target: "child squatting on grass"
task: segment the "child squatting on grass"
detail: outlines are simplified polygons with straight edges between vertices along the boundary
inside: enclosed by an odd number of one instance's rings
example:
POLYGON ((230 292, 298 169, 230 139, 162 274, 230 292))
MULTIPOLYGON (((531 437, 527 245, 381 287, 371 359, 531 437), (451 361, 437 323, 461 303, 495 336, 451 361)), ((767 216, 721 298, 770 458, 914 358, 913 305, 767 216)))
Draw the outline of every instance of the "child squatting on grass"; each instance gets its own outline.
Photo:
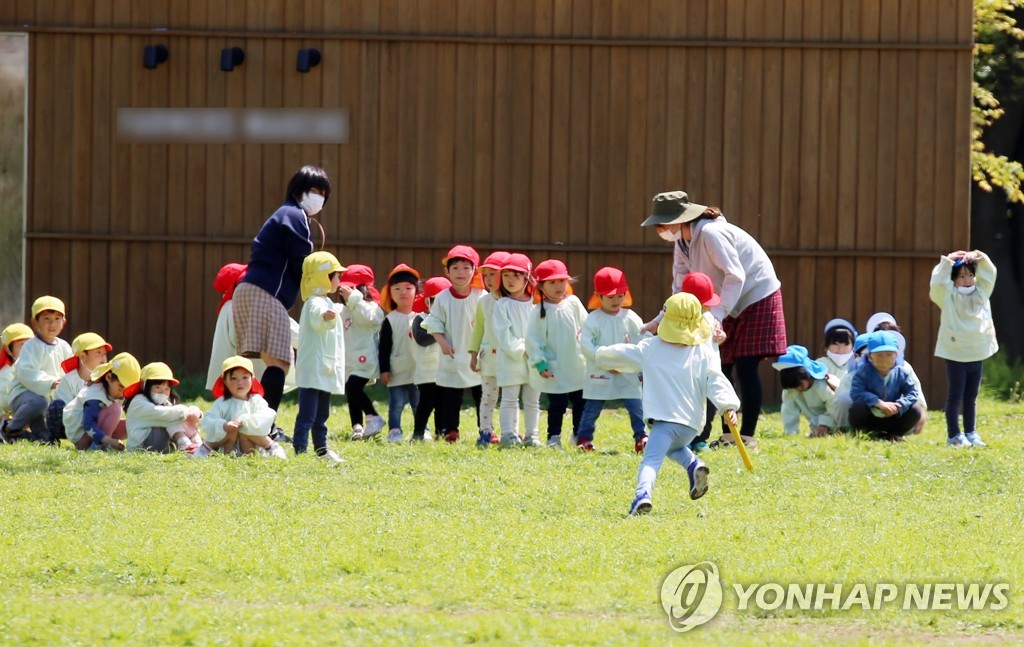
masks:
POLYGON ((709 469, 691 452, 690 444, 704 424, 707 398, 735 424, 735 412, 741 404, 732 386, 722 372, 705 342, 712 334, 711 328, 703 317, 701 304, 693 294, 676 293, 665 302, 664 315, 657 328, 658 336, 641 340, 638 344, 615 344, 597 349, 597 365, 602 369, 636 372, 642 371, 644 376, 643 411, 651 430, 638 475, 635 496, 629 511, 630 515, 647 514, 652 508, 652 496, 655 479, 666 455, 685 468, 689 479, 691 499, 697 499, 706 494, 709 469))
POLYGON ((810 437, 821 437, 835 432, 836 424, 828 410, 828 405, 834 397, 840 380, 827 372, 826 365, 820 361, 811 360, 805 347, 791 344, 772 366, 779 371, 780 383, 783 390, 781 412, 785 436, 798 434, 801 415, 807 417, 810 425, 810 437))
POLYGON ((212 387, 215 402, 203 418, 201 426, 205 439, 204 445, 194 452, 193 456, 199 458, 205 457, 216 451, 231 455, 252 453, 261 447, 265 455, 286 458, 283 449, 269 438, 276 414, 263 397, 263 388, 254 376, 252 360, 239 356, 233 356, 223 360, 221 375, 212 387))
POLYGON ((920 402, 920 392, 916 381, 903 366, 897 365, 898 341, 894 332, 881 330, 870 334, 868 338, 868 360, 859 367, 854 375, 851 387, 851 406, 849 412, 849 423, 855 429, 862 430, 877 438, 893 441, 903 441, 905 435, 912 432, 924 414, 920 402))

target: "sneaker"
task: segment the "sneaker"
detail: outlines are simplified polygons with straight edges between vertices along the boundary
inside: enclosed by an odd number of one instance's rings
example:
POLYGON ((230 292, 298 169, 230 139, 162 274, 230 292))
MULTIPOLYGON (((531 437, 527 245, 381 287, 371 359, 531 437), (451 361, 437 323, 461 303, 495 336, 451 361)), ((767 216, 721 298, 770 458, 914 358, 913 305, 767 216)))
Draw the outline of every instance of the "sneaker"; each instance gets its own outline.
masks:
POLYGON ((629 515, 634 516, 648 514, 651 510, 653 506, 649 493, 644 492, 634 498, 630 508, 629 515))
POLYGON ((353 426, 353 431, 351 439, 355 441, 356 440, 362 440, 364 437, 364 430, 363 425, 357 424, 353 426))
POLYGON ((492 433, 491 435, 491 439, 490 441, 492 445, 500 443, 500 439, 499 434, 492 433))
POLYGON ((286 453, 279 443, 275 442, 274 444, 264 450, 265 456, 277 458, 282 459, 287 459, 286 453))
POLYGON ((7 444, 12 441, 8 438, 7 431, 9 422, 6 418, 0 424, 0 444, 7 444))
POLYGON ((963 447, 968 447, 972 446, 972 444, 963 433, 958 435, 947 439, 947 445, 949 446, 958 448, 963 447))
POLYGON ((553 435, 548 438, 547 442, 547 446, 552 449, 557 450, 563 450, 562 442, 560 435, 553 435))
POLYGON ((363 432, 363 439, 367 439, 381 432, 384 428, 386 424, 383 418, 377 414, 372 416, 368 416, 366 420, 366 425, 363 432))
POLYGON ((634 448, 636 454, 643 454, 647 445, 649 436, 645 435, 635 440, 635 444, 634 448))
POLYGON ((500 446, 503 448, 518 447, 522 446, 522 439, 516 434, 510 434, 502 433, 500 440, 500 446))
POLYGON ((447 443, 452 444, 456 443, 459 439, 459 431, 454 430, 446 433, 444 439, 447 443))
POLYGON ((205 443, 201 443, 198 448, 194 450, 191 454, 193 458, 207 458, 211 456, 213 450, 205 443))
POLYGON ((529 447, 543 447, 544 445, 539 436, 535 434, 526 437, 523 442, 524 446, 529 447))
POLYGON ((693 453, 698 454, 706 451, 710 448, 707 443, 703 441, 696 441, 690 444, 690 448, 693 453))
POLYGON ((577 440, 576 444, 576 448, 581 451, 588 451, 586 452, 594 451, 594 447, 591 440, 581 438, 577 440))
POLYGON ((707 481, 709 470, 703 462, 695 457, 687 468, 690 485, 690 497, 692 501, 701 498, 708 491, 708 483, 707 481))
POLYGON ((415 443, 421 443, 426 441, 426 436, 422 433, 413 433, 412 437, 410 438, 410 442, 415 443))
POLYGON ((494 433, 487 431, 481 431, 476 442, 477 447, 481 448, 481 449, 489 447, 494 441, 494 433))
POLYGON ((322 461, 333 467, 345 462, 344 459, 340 458, 334 451, 328 449, 323 454, 319 454, 317 458, 322 461))
POLYGON ((270 438, 275 441, 280 443, 282 442, 290 444, 293 442, 291 437, 287 435, 283 429, 275 425, 269 435, 270 438))
POLYGON ((403 439, 403 432, 399 429, 391 429, 388 434, 387 439, 389 443, 401 443, 403 439))
POLYGON ((981 438, 977 431, 966 433, 965 438, 972 446, 977 447, 983 447, 988 446, 981 438))

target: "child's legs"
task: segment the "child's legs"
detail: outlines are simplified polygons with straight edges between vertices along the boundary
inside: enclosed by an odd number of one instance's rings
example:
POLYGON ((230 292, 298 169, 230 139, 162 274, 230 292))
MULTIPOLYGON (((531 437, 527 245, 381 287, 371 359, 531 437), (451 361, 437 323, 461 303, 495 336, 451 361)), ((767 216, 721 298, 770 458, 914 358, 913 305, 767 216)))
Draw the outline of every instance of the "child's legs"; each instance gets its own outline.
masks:
POLYGON ((242 453, 251 453, 255 447, 256 448, 266 449, 272 446, 275 442, 267 436, 255 436, 240 434, 239 437, 239 445, 242 453))
POLYGON ((365 387, 369 380, 352 374, 347 380, 345 386, 345 393, 348 400, 351 424, 354 426, 363 424, 363 417, 364 413, 368 415, 377 415, 376 410, 371 400, 365 393, 365 387))
POLYGON ((140 446, 140 450, 151 451, 161 453, 170 453, 174 448, 171 442, 171 437, 166 428, 151 428, 147 436, 140 446))
POLYGON ((573 431, 573 435, 578 435, 580 425, 585 404, 582 393, 582 389, 568 393, 568 399, 572 409, 573 431))
POLYGON ((630 418, 630 422, 633 433, 634 440, 638 440, 648 434, 643 418, 643 414, 642 399, 625 399, 621 400, 628 413, 630 418))
POLYGON ((437 412, 435 418, 435 423, 437 434, 443 434, 452 431, 458 431, 460 422, 460 412, 464 389, 459 388, 436 386, 437 412))
POLYGON ((686 467, 694 458, 688 447, 697 434, 696 430, 685 425, 657 420, 652 426, 650 435, 641 465, 638 471, 638 480, 635 494, 639 495, 645 493, 653 496, 653 487, 659 470, 666 456, 686 467))
POLYGON ((109 405, 101 409, 98 418, 98 425, 105 435, 121 440, 126 439, 126 431, 123 421, 121 420, 122 408, 121 404, 114 402, 109 405), (124 435, 120 434, 124 431, 124 435))
POLYGON ((388 418, 388 425, 389 429, 401 429, 401 418, 402 412, 410 400, 410 394, 406 384, 399 386, 388 386, 389 401, 388 418))
POLYGON ((593 440, 596 427, 596 422, 605 404, 605 400, 586 399, 577 435, 577 440, 593 440))
POLYGON ((708 399, 706 402, 706 419, 704 427, 694 440, 694 442, 702 442, 707 443, 710 435, 717 412, 717 410, 713 403, 708 399))
MULTIPOLYGON (((431 413, 436 411, 437 393, 437 388, 435 384, 431 383, 418 384, 419 397, 419 401, 414 414, 414 436, 421 437, 424 433, 431 413)), ((435 416, 435 426, 437 426, 438 422, 435 416)))
POLYGON ((963 398, 963 420, 965 433, 976 432, 976 402, 979 391, 982 378, 982 361, 966 363, 967 368, 964 393, 963 398))
POLYGON ((540 406, 540 391, 534 389, 525 383, 522 387, 522 394, 525 428, 525 436, 531 438, 536 438, 539 434, 540 406))
POLYGON ((494 432, 494 411, 498 403, 500 392, 497 386, 496 376, 483 376, 481 387, 481 398, 479 410, 480 428, 481 432, 494 432))
POLYGON ((561 434, 562 424, 565 412, 568 406, 569 397, 569 393, 554 393, 548 394, 549 400, 548 415, 547 419, 548 423, 547 427, 548 437, 557 436, 561 434))
MULTIPOLYGON (((945 415, 947 427, 947 437, 952 438, 960 434, 959 419, 960 411, 962 402, 966 407, 965 393, 967 378, 967 364, 947 359, 945 363, 948 390, 945 405, 945 415)), ((966 409, 965 412, 965 431, 970 430, 966 423, 966 409)))
MULTIPOLYGON (((480 430, 480 426, 481 422, 480 413, 482 397, 482 385, 477 385, 469 388, 471 397, 474 403, 474 407, 476 418, 477 429, 480 430)), ((461 410, 461 403, 460 408, 461 410)))
POLYGON ((875 416, 871 413, 872 408, 863 401, 851 402, 849 410, 849 423, 852 428, 869 432, 875 432, 880 431, 880 425, 878 421, 883 420, 875 416))
POLYGON ((317 397, 316 410, 311 430, 314 450, 317 455, 321 455, 327 452, 327 436, 328 430, 326 424, 330 414, 330 401, 331 395, 329 392, 316 390, 317 397))
POLYGON ((296 454, 304 453, 308 447, 308 436, 318 412, 320 391, 309 388, 298 388, 298 411, 293 432, 293 447, 296 454))
POLYGON ((24 392, 13 399, 10 404, 13 414, 10 421, 8 429, 13 432, 23 432, 27 426, 31 430, 30 434, 21 433, 21 438, 29 438, 45 442, 49 437, 45 418, 48 405, 47 399, 32 392, 24 392))
POLYGON ((66 403, 62 400, 53 400, 48 406, 46 416, 46 424, 51 439, 56 442, 66 438, 65 428, 63 422, 63 413, 66 403))
POLYGON ((911 432, 925 414, 924 410, 920 405, 915 403, 904 413, 900 415, 883 418, 883 429, 887 432, 893 435, 905 435, 911 432))
POLYGON ((499 420, 503 436, 509 436, 518 434, 519 424, 519 398, 522 385, 513 385, 509 386, 501 387, 501 395, 499 413, 499 420))
POLYGON ((850 407, 852 403, 852 398, 849 390, 836 393, 833 406, 833 418, 837 428, 842 428, 847 429, 851 427, 849 416, 850 407))
POLYGON ((193 423, 186 421, 177 424, 168 426, 167 431, 170 436, 171 440, 176 441, 183 436, 189 440, 194 441, 198 439, 200 435, 198 427, 193 423))

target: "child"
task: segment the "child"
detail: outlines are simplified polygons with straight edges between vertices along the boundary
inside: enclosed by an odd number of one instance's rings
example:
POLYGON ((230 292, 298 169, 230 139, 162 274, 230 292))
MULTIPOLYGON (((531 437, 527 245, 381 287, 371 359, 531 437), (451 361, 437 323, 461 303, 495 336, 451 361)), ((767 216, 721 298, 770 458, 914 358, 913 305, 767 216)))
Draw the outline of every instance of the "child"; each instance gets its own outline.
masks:
POLYGON ((480 425, 479 413, 481 397, 481 378, 470 366, 470 346, 478 303, 484 292, 477 271, 479 256, 475 249, 466 245, 456 245, 450 249, 442 260, 446 277, 453 283, 451 288, 437 295, 436 300, 423 324, 423 328, 435 337, 440 350, 440 358, 436 384, 441 430, 447 443, 455 443, 459 440, 460 413, 465 389, 470 388, 477 413, 478 429, 480 425))
POLYGON ((945 360, 948 388, 945 409, 947 428, 947 444, 954 447, 985 446, 975 426, 976 400, 982 377, 982 362, 997 352, 998 344, 992 317, 990 301, 996 278, 996 268, 987 255, 977 250, 972 252, 957 251, 943 257, 933 270, 930 285, 930 298, 941 310, 940 325, 934 355, 945 360), (963 416, 963 432, 959 425, 959 413, 962 407, 963 416))
POLYGON ((866 353, 871 335, 870 333, 863 333, 856 336, 852 345, 853 355, 846 365, 848 372, 841 379, 833 397, 827 404, 827 410, 836 425, 836 429, 849 429, 849 410, 852 402, 850 393, 852 386, 853 379, 858 369, 866 360, 866 353))
POLYGON ((305 302, 300 317, 299 348, 295 364, 299 394, 299 407, 293 435, 293 445, 296 455, 306 452, 311 430, 315 454, 333 467, 343 461, 327 447, 327 420, 330 414, 331 395, 345 393, 344 379, 346 356, 346 342, 333 301, 327 296, 339 290, 342 272, 346 270, 330 252, 321 251, 312 253, 304 259, 300 293, 305 302))
POLYGON ((805 347, 791 344, 772 366, 779 371, 780 381, 783 390, 781 412, 785 436, 798 434, 801 414, 808 418, 810 425, 810 437, 821 437, 831 434, 836 428, 836 424, 827 410, 828 404, 834 397, 840 379, 829 374, 823 362, 811 360, 805 347))
POLYGON ((385 314, 378 304, 379 295, 373 286, 374 278, 373 270, 366 265, 352 264, 342 273, 339 291, 343 306, 341 310, 345 350, 345 394, 348 401, 353 440, 369 439, 384 429, 385 421, 377 412, 373 402, 365 392, 365 387, 379 377, 378 356, 378 342, 380 329, 385 314))
POLYGON ((573 436, 577 438, 576 445, 586 451, 593 450, 592 440, 586 441, 578 437, 584 406, 583 391, 586 363, 580 340, 582 326, 587 316, 587 312, 580 300, 573 293, 566 265, 558 259, 549 259, 538 264, 534 272, 538 290, 535 296, 538 306, 534 308, 527 335, 527 348, 530 366, 537 372, 530 377, 533 386, 549 396, 547 446, 557 449, 562 449, 561 433, 563 418, 568 406, 572 406, 573 436))
POLYGON ((140 364, 130 353, 119 353, 113 359, 98 366, 90 373, 90 380, 68 404, 62 413, 62 424, 66 431, 67 438, 78 450, 99 449, 125 450, 126 429, 121 420, 122 408, 121 404, 126 388, 138 383, 141 376, 140 364))
POLYGON ((923 415, 913 430, 913 434, 920 434, 927 419, 927 403, 923 392, 920 388, 920 382, 913 367, 905 358, 905 353, 907 341, 903 334, 901 329, 893 315, 885 312, 876 312, 867 320, 866 327, 867 332, 887 331, 894 332, 898 348, 896 360, 897 364, 901 366, 918 385, 919 404, 921 405, 923 415))
MULTIPOLYGON (((721 369, 719 346, 725 341, 726 336, 721 323, 711 312, 712 308, 718 307, 721 303, 721 297, 715 291, 712 279, 709 275, 699 272, 690 272, 683 277, 681 284, 681 291, 694 295, 702 305, 702 316, 712 329, 712 336, 703 343, 718 361, 717 368, 721 369)), ((716 410, 710 399, 706 404, 706 414, 705 425, 691 444, 691 450, 695 453, 700 453, 708 449, 708 441, 716 415, 716 410)), ((722 439, 716 441, 717 445, 734 441, 731 432, 723 427, 722 439)), ((750 436, 746 443, 756 445, 756 440, 750 436)))
POLYGON ((859 367, 852 380, 849 416, 850 425, 855 429, 863 430, 875 437, 897 442, 913 430, 923 415, 917 383, 902 366, 897 365, 898 341, 891 331, 878 331, 870 335, 868 341, 868 359, 859 367))
POLYGON ((58 338, 66 323, 64 302, 52 296, 44 296, 37 299, 32 306, 33 323, 36 330, 36 335, 26 341, 14 366, 14 378, 9 388, 9 405, 13 415, 0 432, 0 440, 30 439, 45 443, 56 442, 49 434, 45 416, 52 393, 59 385, 64 374, 61 364, 73 354, 68 342, 58 338))
POLYGON ((415 347, 413 382, 417 386, 419 401, 415 411, 412 441, 419 442, 427 440, 426 431, 429 418, 433 413, 435 429, 441 429, 437 401, 437 388, 436 381, 440 358, 439 348, 434 337, 423 328, 424 315, 429 313, 438 294, 450 289, 453 284, 445 277, 434 277, 425 281, 423 291, 414 301, 413 309, 417 314, 411 326, 415 347))
MULTIPOLYGON (((215 398, 214 404, 202 419, 201 426, 206 442, 192 455, 198 458, 205 457, 216 451, 226 454, 250 454, 260 447, 266 447, 276 414, 263 397, 263 390, 253 373, 253 362, 247 358, 233 355, 222 362, 222 374, 215 383, 212 390, 215 398)), ((279 452, 271 450, 276 457, 285 458, 283 450, 278 443, 279 452)), ((327 461, 333 463, 342 461, 338 459, 327 461)))
POLYGON ((379 348, 379 361, 381 382, 388 387, 389 401, 388 423, 389 427, 388 442, 402 442, 401 416, 406 404, 410 405, 413 412, 418 408, 419 392, 413 380, 415 365, 415 343, 412 333, 412 323, 417 314, 413 312, 413 305, 417 295, 420 276, 416 270, 405 264, 399 264, 389 273, 387 284, 382 292, 382 305, 386 315, 381 328, 379 348))
POLYGON ((851 361, 854 355, 853 345, 858 333, 849 321, 839 318, 835 318, 826 323, 824 330, 824 346, 826 353, 824 357, 819 357, 817 361, 823 363, 828 373, 842 379, 852 368, 851 361))
POLYGON ((64 407, 73 400, 91 379, 92 371, 108 361, 107 353, 114 348, 99 335, 94 333, 83 333, 74 339, 71 345, 73 356, 63 362, 61 366, 65 374, 55 390, 47 411, 47 424, 52 440, 57 441, 66 437, 63 419, 64 407))
POLYGON ((597 419, 608 400, 620 400, 628 412, 633 433, 635 453, 643 453, 649 437, 643 420, 642 399, 642 384, 638 373, 600 370, 596 363, 596 353, 601 347, 622 343, 637 343, 641 338, 649 335, 642 332, 643 320, 630 309, 632 299, 624 273, 616 267, 602 267, 594 275, 594 292, 588 304, 593 310, 583 322, 580 341, 582 352, 587 360, 583 392, 585 404, 579 427, 577 446, 585 450, 591 450, 597 419))
POLYGON ((526 431, 525 442, 526 446, 541 446, 538 430, 540 409, 539 404, 539 391, 531 385, 526 343, 527 330, 534 307, 532 300, 533 289, 531 272, 532 264, 527 256, 514 252, 503 265, 501 274, 503 298, 494 306, 494 332, 498 352, 496 379, 501 392, 500 409, 501 447, 521 446, 525 443, 518 435, 519 401, 522 395, 526 431))
POLYGON ((734 422, 739 400, 732 386, 719 368, 711 350, 703 343, 712 336, 712 327, 703 319, 701 304, 693 294, 679 292, 670 297, 665 304, 662 319, 657 328, 658 337, 643 339, 637 344, 616 344, 598 349, 596 355, 597 366, 605 370, 642 371, 644 376, 643 401, 643 415, 651 425, 651 433, 638 474, 635 496, 629 511, 630 515, 647 514, 652 508, 652 492, 657 474, 666 455, 688 470, 690 499, 703 497, 708 488, 708 467, 690 451, 690 444, 704 424, 707 399, 734 422))
POLYGON ((31 328, 25 324, 18 323, 7 326, 2 332, 2 347, 0 347, 0 417, 5 425, 10 412, 9 401, 9 390, 14 377, 14 364, 19 357, 25 342, 34 336, 31 328))
POLYGON ((481 400, 479 409, 480 433, 477 443, 478 447, 484 448, 499 441, 498 435, 494 433, 494 411, 498 404, 499 394, 496 378, 497 361, 492 319, 494 306, 501 297, 501 267, 511 254, 504 251, 496 251, 489 255, 480 266, 480 272, 487 294, 478 301, 476 320, 470 345, 470 365, 472 370, 481 373, 481 400))
POLYGON ((131 451, 152 451, 169 454, 175 450, 193 452, 201 446, 201 439, 198 426, 203 414, 197 407, 179 404, 178 396, 172 388, 179 384, 171 370, 165 363, 149 363, 141 369, 139 382, 126 388, 124 395, 126 403, 127 449, 131 451))

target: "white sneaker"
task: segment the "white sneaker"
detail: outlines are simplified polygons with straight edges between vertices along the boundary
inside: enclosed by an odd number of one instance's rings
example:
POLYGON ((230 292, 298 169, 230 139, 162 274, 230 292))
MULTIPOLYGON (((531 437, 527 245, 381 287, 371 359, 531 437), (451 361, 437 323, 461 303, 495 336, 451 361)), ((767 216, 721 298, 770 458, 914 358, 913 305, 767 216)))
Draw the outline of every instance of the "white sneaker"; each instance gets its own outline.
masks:
POLYGON ((287 456, 284 450, 279 443, 275 443, 268 448, 264 449, 264 455, 268 457, 272 457, 280 459, 287 459, 287 456))
POLYGON ((544 445, 540 438, 537 434, 525 436, 523 443, 526 447, 543 447, 544 445))
POLYGON ((387 439, 389 443, 398 443, 402 442, 403 438, 403 432, 399 429, 390 429, 387 439))
POLYGON ((213 450, 205 443, 203 443, 191 454, 193 458, 207 458, 211 456, 213 450))
POLYGON ((384 428, 386 423, 382 417, 378 415, 379 416, 367 416, 366 423, 363 433, 363 439, 369 438, 381 432, 384 428))
POLYGON ((559 450, 563 450, 563 448, 560 435, 556 435, 548 438, 547 442, 547 446, 552 449, 559 450))
POLYGON ((353 425, 353 431, 351 439, 354 440, 360 440, 364 438, 364 429, 362 425, 353 425))
POLYGON ((327 450, 324 454, 318 455, 318 459, 324 462, 333 467, 339 465, 345 461, 341 458, 332 450, 327 450))
POLYGON ((500 441, 500 445, 502 448, 517 447, 521 447, 523 443, 522 439, 517 434, 511 433, 502 433, 500 441))

